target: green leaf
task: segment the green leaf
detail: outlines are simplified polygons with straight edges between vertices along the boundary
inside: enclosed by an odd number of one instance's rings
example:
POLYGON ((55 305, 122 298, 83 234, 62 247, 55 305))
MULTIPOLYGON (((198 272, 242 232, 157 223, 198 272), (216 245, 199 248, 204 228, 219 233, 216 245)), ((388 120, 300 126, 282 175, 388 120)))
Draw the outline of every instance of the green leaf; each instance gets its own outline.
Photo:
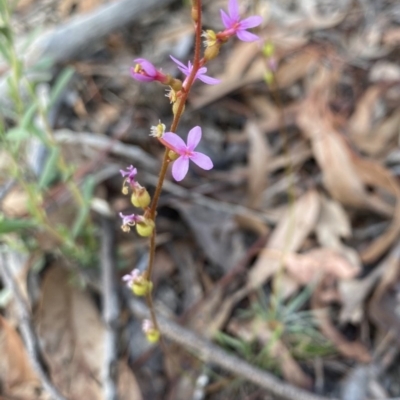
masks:
POLYGON ((13 232, 21 230, 35 227, 36 225, 35 221, 27 219, 0 219, 0 234, 10 233, 13 232))
POLYGON ((28 129, 32 123, 32 120, 34 116, 37 109, 37 105, 38 104, 34 103, 27 109, 21 120, 20 124, 21 128, 28 129))
POLYGON ((85 181, 83 185, 83 193, 84 205, 79 211, 73 226, 72 231, 72 237, 75 238, 79 235, 87 219, 90 210, 90 206, 93 193, 95 186, 95 181, 93 176, 88 176, 85 181))
POLYGON ((70 81, 75 71, 74 69, 69 67, 70 68, 66 68, 62 71, 55 84, 51 91, 50 95, 49 106, 52 106, 57 99, 68 84, 70 81))
POLYGON ((20 142, 20 141, 28 139, 30 136, 30 132, 26 129, 22 127, 16 127, 7 131, 6 135, 6 139, 13 142, 20 142))
POLYGON ((58 171, 57 168, 57 163, 60 156, 60 149, 56 147, 53 147, 47 160, 42 173, 39 181, 39 185, 40 189, 44 189, 48 187, 51 182, 53 181, 56 176, 58 171))

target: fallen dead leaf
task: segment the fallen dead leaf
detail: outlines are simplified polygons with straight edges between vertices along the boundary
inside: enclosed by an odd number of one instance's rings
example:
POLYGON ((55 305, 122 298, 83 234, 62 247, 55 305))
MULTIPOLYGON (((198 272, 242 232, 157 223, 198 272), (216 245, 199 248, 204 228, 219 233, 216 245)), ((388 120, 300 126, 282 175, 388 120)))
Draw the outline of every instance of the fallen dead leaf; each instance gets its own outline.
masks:
POLYGON ((336 328, 330 319, 326 306, 333 300, 338 300, 339 296, 335 289, 332 286, 333 280, 326 278, 322 280, 313 293, 311 299, 311 308, 316 311, 314 314, 315 318, 319 325, 321 331, 336 347, 338 351, 346 357, 363 363, 367 363, 371 361, 371 357, 367 348, 360 341, 350 341, 340 332, 336 328))
POLYGON ((321 195, 321 211, 317 223, 315 231, 318 241, 321 246, 332 249, 337 251, 349 260, 353 266, 357 268, 361 268, 360 258, 357 252, 352 248, 347 246, 342 243, 342 238, 351 238, 351 227, 348 215, 343 208, 338 202, 321 195))
POLYGON ((348 279, 353 278, 360 272, 360 268, 354 266, 345 258, 333 250, 324 248, 318 248, 303 254, 292 253, 285 256, 285 262, 286 268, 289 272, 300 284, 305 285, 316 280, 323 275, 328 274, 338 279, 348 279))
POLYGON ((0 315, 0 380, 3 394, 10 397, 24 400, 41 399, 44 397, 36 394, 41 392, 41 384, 35 372, 32 367, 23 343, 15 328, 10 325, 7 320, 0 315))
MULTIPOLYGON (((105 341, 104 343, 105 328, 100 318, 98 311, 89 295, 70 282, 71 275, 67 270, 59 266, 53 266, 45 275, 43 285, 40 306, 36 316, 36 324, 42 343, 44 353, 48 363, 51 377, 56 386, 71 400, 92 399, 103 399, 103 394, 101 386, 101 371, 103 367, 104 352, 105 341)), ((130 394, 130 399, 141 400, 142 398, 136 382, 130 384, 137 389, 130 394)), ((135 380, 132 373, 130 379, 135 380)))
POLYGON ((396 246, 384 260, 368 275, 360 280, 352 279, 339 282, 339 290, 342 306, 339 317, 341 323, 350 322, 355 324, 360 323, 366 311, 365 305, 364 303, 376 284, 387 269, 393 269, 398 263, 400 255, 400 247, 396 246))
POLYGON ((290 253, 298 251, 306 238, 312 231, 315 227, 320 208, 319 194, 314 191, 309 191, 299 199, 292 205, 289 205, 286 212, 273 232, 265 250, 261 252, 257 260, 249 273, 247 287, 250 290, 257 288, 264 284, 279 268, 284 259, 277 259, 275 255, 271 254, 271 250, 280 252, 284 255, 290 253))

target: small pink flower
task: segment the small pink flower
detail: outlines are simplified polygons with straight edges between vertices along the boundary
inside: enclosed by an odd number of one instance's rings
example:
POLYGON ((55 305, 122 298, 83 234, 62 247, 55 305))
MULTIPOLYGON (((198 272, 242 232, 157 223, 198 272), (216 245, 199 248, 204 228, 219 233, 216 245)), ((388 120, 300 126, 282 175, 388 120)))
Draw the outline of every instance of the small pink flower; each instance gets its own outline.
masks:
MULTIPOLYGON (((207 84, 212 85, 219 84, 221 81, 218 79, 210 77, 206 75, 207 69, 206 67, 201 67, 197 72, 194 80, 198 79, 207 84)), ((177 59, 170 55, 170 58, 178 65, 178 69, 184 74, 188 77, 192 71, 193 67, 190 61, 188 62, 188 66, 186 66, 181 62, 177 59)))
POLYGON ((141 222, 142 222, 143 218, 144 217, 133 214, 129 215, 125 215, 121 213, 119 213, 119 215, 122 219, 122 225, 121 227, 124 232, 129 232, 131 227, 135 225, 136 223, 141 222))
POLYGON ((187 144, 176 134, 172 132, 165 132, 163 136, 160 140, 162 142, 169 148, 178 154, 179 156, 174 162, 172 169, 172 175, 176 181, 181 181, 187 174, 189 166, 189 160, 191 160, 202 169, 209 170, 213 168, 213 164, 210 158, 206 155, 202 153, 194 151, 201 139, 202 131, 200 127, 196 126, 189 131, 188 135, 187 144))
POLYGON ((221 18, 226 30, 224 33, 229 37, 235 34, 239 39, 243 41, 250 42, 258 40, 259 38, 258 36, 247 31, 247 29, 256 27, 262 23, 262 17, 258 16, 252 16, 247 18, 243 20, 240 19, 239 10, 239 6, 237 0, 229 0, 228 8, 229 16, 222 10, 220 10, 221 18))
POLYGON ((158 81, 162 83, 166 81, 167 77, 160 71, 157 70, 152 63, 145 59, 139 58, 133 61, 137 63, 135 67, 131 69, 131 76, 136 80, 143 82, 147 82, 158 81))
POLYGON ((122 177, 126 178, 125 181, 129 183, 132 186, 134 186, 135 182, 135 177, 137 173, 137 169, 132 166, 132 165, 128 167, 127 166, 126 170, 120 170, 122 177))
POLYGON ((127 283, 125 284, 130 288, 131 288, 135 282, 139 279, 140 275, 141 275, 139 270, 137 269, 135 269, 130 272, 132 273, 127 274, 122 277, 122 280, 127 283))

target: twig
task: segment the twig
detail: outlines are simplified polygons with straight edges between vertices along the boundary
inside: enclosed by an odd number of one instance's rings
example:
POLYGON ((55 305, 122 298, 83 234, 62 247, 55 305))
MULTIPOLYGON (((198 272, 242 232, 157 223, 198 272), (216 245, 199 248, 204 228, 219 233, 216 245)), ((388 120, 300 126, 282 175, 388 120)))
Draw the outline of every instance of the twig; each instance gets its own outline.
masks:
POLYGON ((32 324, 31 314, 22 294, 6 261, 4 253, 1 253, 0 258, 0 274, 3 282, 13 295, 17 309, 20 329, 31 362, 44 388, 51 396, 55 400, 68 400, 58 390, 51 381, 42 363, 44 361, 40 351, 39 341, 32 324))
POLYGON ((105 400, 118 400, 117 389, 117 368, 118 358, 117 351, 118 331, 119 303, 116 277, 115 273, 113 252, 114 248, 114 241, 113 220, 102 215, 101 263, 102 272, 103 318, 106 325, 105 340, 105 354, 102 375, 102 381, 105 400))
MULTIPOLYGON (((168 319, 157 313, 157 319, 160 331, 163 335, 187 350, 195 353, 205 362, 214 364, 267 390, 272 394, 284 400, 328 400, 327 398, 312 394, 301 389, 281 381, 268 372, 259 369, 237 357, 229 354, 218 346, 206 340, 189 330, 168 319)), ((128 305, 132 313, 140 318, 144 318, 148 317, 149 312, 146 306, 140 301, 129 295, 128 305)))

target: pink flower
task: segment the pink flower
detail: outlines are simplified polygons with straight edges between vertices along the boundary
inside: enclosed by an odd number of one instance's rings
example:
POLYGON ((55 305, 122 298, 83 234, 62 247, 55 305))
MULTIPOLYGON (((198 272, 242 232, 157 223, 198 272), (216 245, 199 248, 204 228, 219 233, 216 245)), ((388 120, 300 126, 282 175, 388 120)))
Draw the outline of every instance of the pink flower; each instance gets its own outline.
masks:
POLYGON ((147 82, 158 81, 164 83, 167 78, 162 72, 157 70, 152 63, 145 59, 139 58, 133 61, 137 63, 135 67, 131 69, 131 74, 132 78, 142 82, 147 82))
POLYGON ((127 166, 126 170, 120 170, 121 175, 125 178, 126 177, 125 181, 129 183, 132 187, 135 183, 135 177, 137 173, 137 169, 132 166, 132 165, 128 167, 127 166))
POLYGON ((172 175, 176 181, 181 181, 187 174, 189 166, 189 160, 191 160, 202 169, 209 170, 213 168, 213 164, 210 158, 206 155, 202 153, 194 151, 201 139, 202 133, 200 126, 196 126, 189 131, 188 135, 187 144, 176 134, 172 132, 165 132, 163 136, 160 140, 162 142, 169 148, 178 154, 179 156, 174 162, 172 169, 172 175))
POLYGON ((243 41, 250 42, 258 40, 259 38, 258 36, 247 31, 247 29, 256 27, 262 23, 262 17, 258 16, 252 16, 245 19, 241 21, 239 14, 239 8, 237 0, 229 0, 228 10, 229 16, 222 10, 220 10, 221 16, 222 21, 226 29, 225 33, 229 36, 236 35, 239 39, 243 41))
POLYGON ((137 281, 140 276, 141 275, 139 270, 137 269, 135 269, 130 272, 132 273, 127 274, 122 277, 122 280, 127 283, 126 284, 130 289, 136 281, 137 281))
MULTIPOLYGON (((198 79, 205 83, 210 85, 214 85, 220 83, 219 79, 212 78, 204 74, 208 71, 206 67, 201 67, 197 72, 194 80, 198 79)), ((188 62, 188 66, 186 66, 181 62, 177 59, 172 56, 169 57, 178 65, 178 69, 184 74, 188 77, 192 71, 193 67, 190 61, 188 62)))
POLYGON ((129 215, 124 215, 123 213, 119 213, 120 218, 121 216, 122 221, 122 225, 121 227, 124 232, 129 232, 131 227, 135 225, 136 223, 141 222, 142 222, 143 218, 144 217, 133 214, 129 215))

